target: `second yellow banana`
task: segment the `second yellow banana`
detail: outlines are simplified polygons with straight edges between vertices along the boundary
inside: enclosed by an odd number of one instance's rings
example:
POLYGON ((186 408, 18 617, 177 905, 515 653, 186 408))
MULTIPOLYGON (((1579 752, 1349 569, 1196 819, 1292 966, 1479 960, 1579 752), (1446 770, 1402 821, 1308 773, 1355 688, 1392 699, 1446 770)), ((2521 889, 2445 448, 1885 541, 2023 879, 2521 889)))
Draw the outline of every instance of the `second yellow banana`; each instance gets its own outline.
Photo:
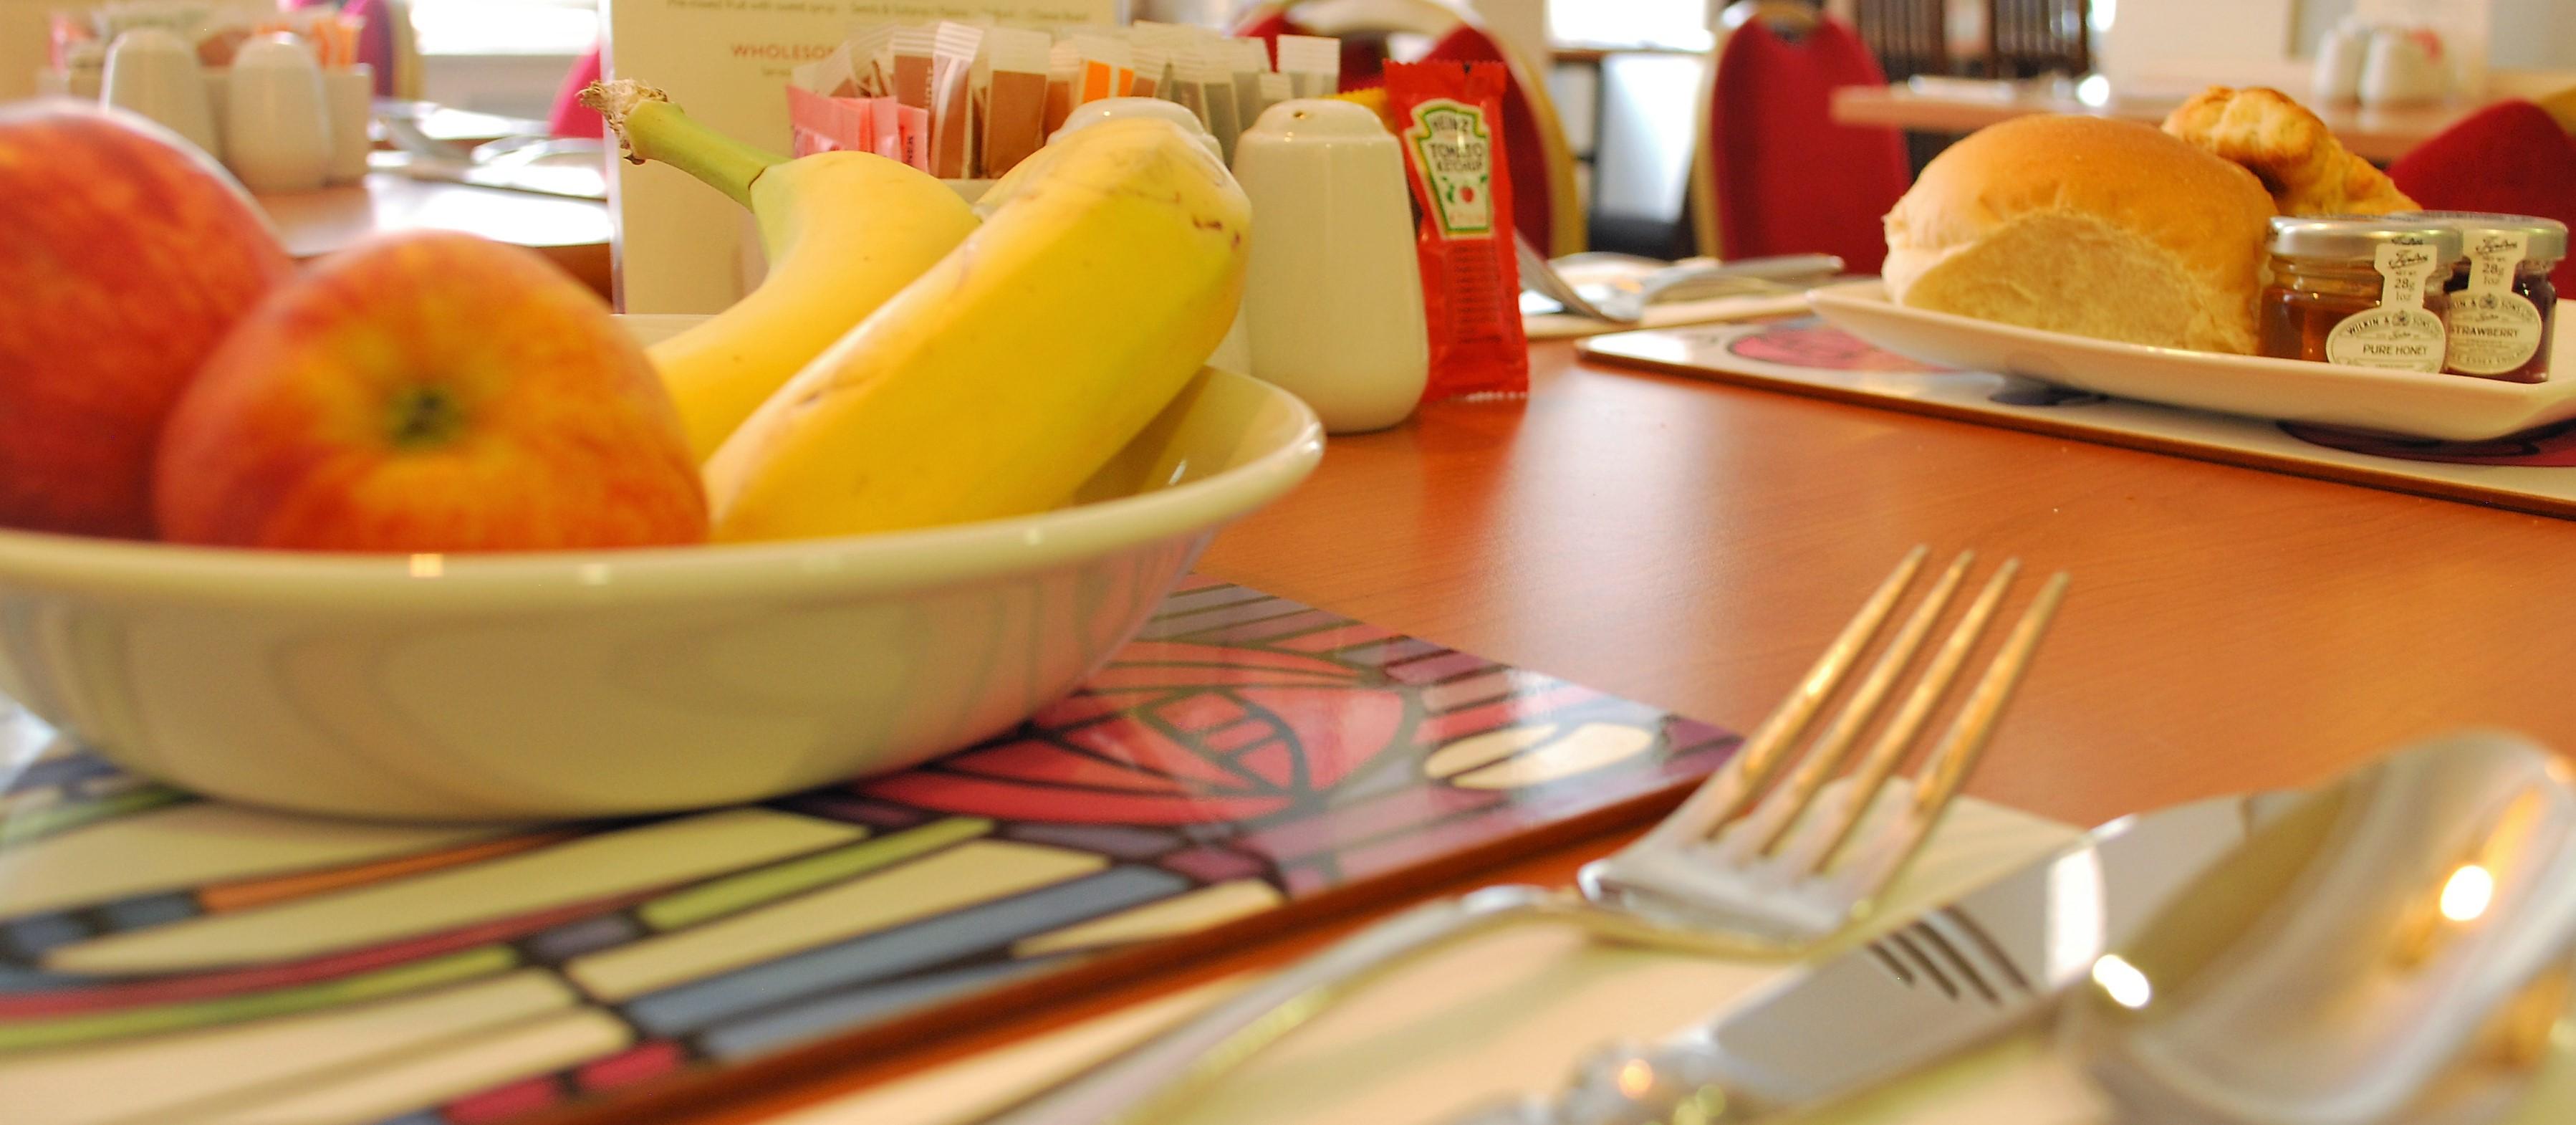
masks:
POLYGON ((1228 329, 1239 300, 1249 235, 1249 204, 1226 170, 1192 138, 1167 121, 1132 119, 1101 123, 1059 139, 994 187, 992 217, 954 251, 799 373, 747 421, 705 465, 718 538, 737 540, 838 535, 1021 514, 1059 504, 1151 420, 1188 382, 1228 329))
POLYGON ((791 159, 738 141, 692 119, 660 91, 633 80, 609 80, 586 87, 581 103, 600 112, 633 163, 668 163, 750 209, 771 267, 756 290, 711 319, 647 350, 677 406, 693 455, 704 461, 765 400, 805 365, 960 243, 977 225, 975 214, 954 192, 924 171, 873 154, 829 151, 791 159))

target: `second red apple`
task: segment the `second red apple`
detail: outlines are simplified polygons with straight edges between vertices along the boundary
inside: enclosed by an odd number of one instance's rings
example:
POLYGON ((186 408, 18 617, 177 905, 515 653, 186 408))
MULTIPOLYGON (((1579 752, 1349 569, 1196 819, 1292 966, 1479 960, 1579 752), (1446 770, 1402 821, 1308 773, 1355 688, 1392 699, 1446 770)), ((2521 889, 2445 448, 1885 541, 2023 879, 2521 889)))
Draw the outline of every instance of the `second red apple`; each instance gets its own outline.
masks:
POLYGON ((640 348, 614 321, 599 298, 532 252, 456 233, 390 237, 337 255, 281 289, 243 321, 182 397, 164 433, 156 483, 157 512, 165 539, 196 544, 353 551, 438 552, 641 546, 703 542, 707 533, 707 504, 675 410, 640 348))

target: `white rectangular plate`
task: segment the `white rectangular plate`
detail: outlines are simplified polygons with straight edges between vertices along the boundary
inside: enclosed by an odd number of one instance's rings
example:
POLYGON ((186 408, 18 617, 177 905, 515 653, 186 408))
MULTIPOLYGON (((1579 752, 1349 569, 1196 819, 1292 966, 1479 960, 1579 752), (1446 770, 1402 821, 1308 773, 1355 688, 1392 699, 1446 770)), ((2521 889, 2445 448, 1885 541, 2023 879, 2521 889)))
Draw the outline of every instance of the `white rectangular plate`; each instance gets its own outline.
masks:
POLYGON ((1888 299, 1883 283, 1875 279, 1814 290, 1810 304, 1824 319, 1874 345, 1912 359, 1966 370, 1996 372, 2107 395, 2219 412, 2456 441, 2489 440, 2576 417, 2576 334, 2558 333, 2551 361, 2552 380, 2534 384, 2161 348, 2072 336, 1897 305, 1888 299))

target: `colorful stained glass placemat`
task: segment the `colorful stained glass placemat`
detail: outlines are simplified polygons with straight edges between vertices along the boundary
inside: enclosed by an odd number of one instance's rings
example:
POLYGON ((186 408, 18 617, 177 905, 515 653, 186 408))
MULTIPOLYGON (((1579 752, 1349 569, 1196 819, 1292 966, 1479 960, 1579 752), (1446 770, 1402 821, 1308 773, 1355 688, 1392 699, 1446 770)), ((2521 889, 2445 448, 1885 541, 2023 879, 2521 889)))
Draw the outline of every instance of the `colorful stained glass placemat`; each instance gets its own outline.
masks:
POLYGON ((1651 815, 1732 751, 1737 738, 1712 726, 1230 584, 1192 579, 1089 685, 1018 731, 901 774, 715 811, 537 828, 382 824, 299 817, 201 799, 119 772, 0 699, 0 1097, 11 1125, 299 1122, 488 1125, 582 1099, 671 1087, 809 1051, 853 1050, 981 1017, 1373 896, 1651 815))
POLYGON ((1577 346, 1584 357, 1601 361, 1954 419, 2563 517, 2576 517, 2576 470, 2576 436, 2576 421, 2485 442, 2446 442, 2373 435, 2178 408, 2061 389, 1991 373, 1936 368, 1881 350, 1813 317, 1768 322, 1644 330, 1586 339, 1577 346))

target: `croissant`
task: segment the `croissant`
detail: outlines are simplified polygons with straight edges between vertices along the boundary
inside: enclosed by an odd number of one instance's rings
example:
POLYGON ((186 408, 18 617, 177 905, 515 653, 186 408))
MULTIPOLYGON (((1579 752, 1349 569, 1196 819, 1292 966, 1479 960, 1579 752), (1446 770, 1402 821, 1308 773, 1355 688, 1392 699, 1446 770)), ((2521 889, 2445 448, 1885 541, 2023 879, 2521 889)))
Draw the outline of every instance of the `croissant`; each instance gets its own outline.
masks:
POLYGON ((2419 209, 2417 203, 2399 190, 2386 174, 2343 147, 2317 115, 2278 90, 2257 87, 2242 89, 2214 86, 2188 100, 2164 120, 2163 131, 2252 171, 2273 197, 2277 208, 2283 215, 2380 214, 2419 209))

